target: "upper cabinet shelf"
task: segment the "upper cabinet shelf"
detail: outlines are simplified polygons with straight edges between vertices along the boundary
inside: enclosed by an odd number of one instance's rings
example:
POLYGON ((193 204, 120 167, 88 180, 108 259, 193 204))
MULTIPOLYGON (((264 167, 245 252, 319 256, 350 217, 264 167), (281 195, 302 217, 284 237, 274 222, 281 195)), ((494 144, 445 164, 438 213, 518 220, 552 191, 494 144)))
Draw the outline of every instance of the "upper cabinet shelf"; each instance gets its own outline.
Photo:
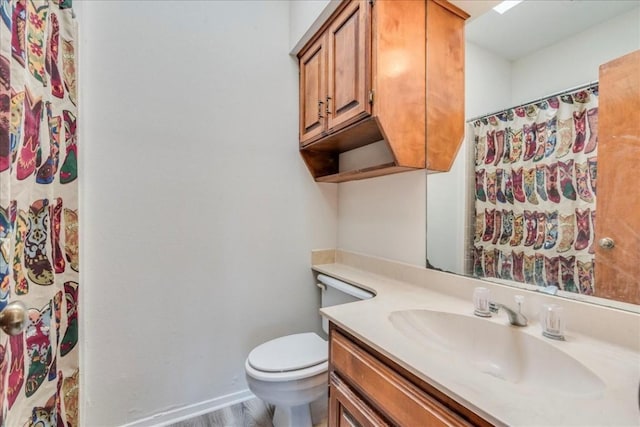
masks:
POLYGON ((316 181, 327 182, 341 182, 424 168, 434 171, 449 170, 464 134, 464 21, 469 15, 444 0, 374 0, 345 0, 298 55, 300 71, 300 152, 316 181), (340 153, 384 139, 393 158, 390 162, 353 171, 339 171, 340 153))

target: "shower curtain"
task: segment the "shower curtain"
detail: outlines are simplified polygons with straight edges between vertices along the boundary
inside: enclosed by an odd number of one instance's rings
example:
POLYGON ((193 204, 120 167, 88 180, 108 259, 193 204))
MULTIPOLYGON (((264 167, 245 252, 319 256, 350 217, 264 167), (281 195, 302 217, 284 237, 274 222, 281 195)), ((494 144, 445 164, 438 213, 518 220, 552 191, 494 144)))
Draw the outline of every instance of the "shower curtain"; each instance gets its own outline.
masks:
POLYGON ((475 154, 475 229, 473 249, 473 274, 478 277, 494 277, 541 286, 555 286, 566 291, 585 294, 594 294, 594 236, 596 216, 598 97, 597 84, 585 89, 550 98, 479 119, 473 122, 475 154))
POLYGON ((21 300, 28 307, 28 319, 25 331, 12 338, 0 331, 0 426, 78 426, 78 289, 79 285, 77 123, 76 63, 75 58, 77 31, 70 0, 0 0, 0 310, 13 300, 21 300))

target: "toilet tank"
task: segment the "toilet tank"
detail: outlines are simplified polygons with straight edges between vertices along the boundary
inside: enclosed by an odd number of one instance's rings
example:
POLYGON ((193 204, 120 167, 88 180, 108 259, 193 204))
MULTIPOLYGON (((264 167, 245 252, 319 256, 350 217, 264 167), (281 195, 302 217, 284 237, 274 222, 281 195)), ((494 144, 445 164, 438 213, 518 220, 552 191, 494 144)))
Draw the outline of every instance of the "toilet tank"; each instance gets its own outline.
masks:
MULTIPOLYGON (((320 285, 322 291, 321 302, 321 306, 324 307, 348 303, 371 298, 375 295, 371 292, 350 284, 322 274, 319 274, 317 278, 322 285, 320 285)), ((328 334, 328 320, 323 317, 322 322, 324 331, 328 334)))

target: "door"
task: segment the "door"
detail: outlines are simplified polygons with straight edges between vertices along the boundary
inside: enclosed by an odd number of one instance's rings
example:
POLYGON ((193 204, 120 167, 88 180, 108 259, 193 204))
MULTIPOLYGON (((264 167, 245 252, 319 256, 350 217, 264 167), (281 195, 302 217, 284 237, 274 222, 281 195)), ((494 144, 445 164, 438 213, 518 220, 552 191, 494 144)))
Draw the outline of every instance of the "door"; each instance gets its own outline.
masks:
POLYGON ((370 114, 371 108, 369 101, 369 93, 371 85, 371 40, 370 5, 365 1, 354 1, 347 6, 336 18, 329 27, 327 33, 328 68, 327 94, 326 101, 327 125, 329 133, 342 128, 370 114))
POLYGON ((640 161, 640 71, 640 50, 600 66, 599 136, 598 159, 596 238, 597 244, 595 258, 595 296, 640 304, 640 264, 637 259, 640 252, 640 185, 637 184, 640 161))
POLYGON ((304 54, 299 60, 300 74, 300 122, 299 139, 302 147, 321 136, 325 129, 326 105, 325 106, 326 90, 326 61, 325 38, 321 36, 304 54))

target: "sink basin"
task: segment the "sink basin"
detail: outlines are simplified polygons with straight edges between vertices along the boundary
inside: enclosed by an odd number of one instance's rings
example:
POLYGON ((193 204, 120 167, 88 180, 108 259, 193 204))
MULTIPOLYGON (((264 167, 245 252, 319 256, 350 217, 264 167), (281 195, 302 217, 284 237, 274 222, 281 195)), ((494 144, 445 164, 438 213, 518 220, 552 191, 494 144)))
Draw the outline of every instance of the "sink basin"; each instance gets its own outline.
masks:
POLYGON ((591 396, 601 393, 604 389, 604 383, 599 377, 577 360, 540 337, 539 339, 507 324, 499 324, 485 319, 457 314, 427 310, 403 310, 390 313, 389 318, 393 326, 406 337, 433 351, 425 354, 425 357, 444 356, 449 360, 453 358, 464 361, 473 369, 516 385, 539 388, 543 388, 547 391, 573 395, 591 396))

